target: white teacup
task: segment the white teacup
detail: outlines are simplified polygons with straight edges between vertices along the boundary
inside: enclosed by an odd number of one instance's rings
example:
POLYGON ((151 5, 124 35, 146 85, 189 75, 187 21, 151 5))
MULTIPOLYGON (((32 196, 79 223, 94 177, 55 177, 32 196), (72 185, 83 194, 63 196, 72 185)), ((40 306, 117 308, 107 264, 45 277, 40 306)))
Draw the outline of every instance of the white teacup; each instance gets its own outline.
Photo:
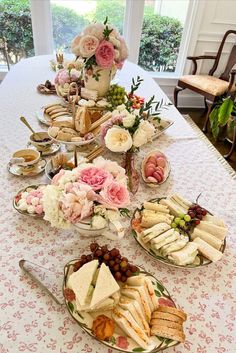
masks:
POLYGON ((36 147, 39 152, 45 151, 45 150, 49 149, 52 143, 53 143, 53 139, 51 138, 50 137, 47 132, 37 132, 36 136, 42 138, 42 141, 35 140, 34 135, 33 133, 30 137, 30 141, 32 145, 36 147))
POLYGON ((22 149, 24 150, 19 150, 14 153, 12 157, 11 163, 14 164, 16 164, 22 167, 28 167, 33 166, 38 162, 40 158, 40 154, 39 152, 32 149, 22 149), (16 160, 19 159, 18 161, 16 160))

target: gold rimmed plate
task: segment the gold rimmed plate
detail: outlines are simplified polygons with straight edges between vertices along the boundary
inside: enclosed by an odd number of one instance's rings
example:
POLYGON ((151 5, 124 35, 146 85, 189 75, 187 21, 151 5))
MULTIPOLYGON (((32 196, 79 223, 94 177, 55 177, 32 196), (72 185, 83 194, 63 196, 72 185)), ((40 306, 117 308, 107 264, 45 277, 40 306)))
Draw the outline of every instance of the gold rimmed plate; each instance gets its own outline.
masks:
MULTIPOLYGON (((67 284, 69 276, 73 271, 73 264, 80 259, 74 259, 65 265, 64 270, 63 293, 66 306, 69 312, 73 318, 84 331, 96 340, 109 348, 128 353, 139 352, 155 353, 166 350, 167 348, 177 346, 179 342, 164 338, 156 336, 152 336, 150 340, 151 342, 149 349, 143 349, 129 337, 119 329, 115 327, 115 331, 112 337, 107 341, 102 341, 95 337, 92 331, 92 324, 94 319, 100 314, 99 312, 93 313, 82 312, 77 310, 75 300, 70 298, 66 294, 67 284), (122 346, 119 344, 122 339, 122 346)), ((168 291, 161 282, 157 279, 151 274, 145 271, 140 267, 140 273, 148 277, 152 282, 153 287, 159 303, 161 305, 176 307, 176 306, 168 291)), ((111 310, 107 311, 103 311, 102 314, 106 315, 111 318, 111 310)))
MULTIPOLYGON (((136 209, 131 220, 131 233, 139 245, 146 253, 152 257, 157 261, 170 266, 177 268, 195 268, 208 265, 212 263, 213 262, 209 260, 202 255, 197 255, 195 260, 194 263, 187 265, 179 265, 175 264, 172 262, 166 257, 161 255, 157 255, 151 248, 148 244, 145 244, 142 240, 141 236, 141 232, 142 230, 140 226, 141 220, 141 212, 143 209, 143 207, 136 209)), ((224 253, 226 245, 226 239, 225 239, 220 249, 221 252, 224 253)), ((155 199, 149 200, 149 202, 158 202, 163 198, 157 198, 155 199)), ((207 213, 211 214, 209 211, 207 213)))
POLYGON ((24 167, 14 164, 8 163, 7 168, 10 173, 16 176, 27 177, 32 177, 37 175, 43 172, 47 163, 45 159, 40 159, 39 162, 33 165, 28 167, 24 167))

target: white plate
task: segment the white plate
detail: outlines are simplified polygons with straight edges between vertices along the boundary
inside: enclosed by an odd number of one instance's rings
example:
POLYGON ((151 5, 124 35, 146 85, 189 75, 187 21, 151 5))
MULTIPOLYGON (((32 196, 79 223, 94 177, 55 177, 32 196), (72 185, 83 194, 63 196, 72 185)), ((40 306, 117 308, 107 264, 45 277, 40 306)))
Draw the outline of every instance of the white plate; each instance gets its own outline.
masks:
POLYGON ((31 177, 35 176, 43 172, 45 168, 46 164, 46 160, 44 159, 40 159, 38 163, 34 164, 33 167, 29 167, 23 168, 17 165, 12 165, 9 163, 8 162, 7 168, 10 173, 16 176, 20 176, 31 177))
POLYGON ((36 116, 40 123, 44 124, 45 125, 50 126, 51 122, 51 119, 47 118, 44 114, 44 108, 42 108, 38 111, 36 111, 36 116))
MULTIPOLYGON (((49 147, 48 149, 44 151, 40 151, 40 153, 42 157, 47 156, 54 154, 59 151, 61 146, 60 143, 52 143, 54 144, 50 145, 50 149, 49 147)), ((30 148, 37 150, 38 149, 29 142, 27 146, 27 147, 30 146, 30 148)))
POLYGON ((90 140, 86 140, 79 142, 70 142, 57 139, 50 135, 50 129, 48 129, 48 134, 50 138, 51 138, 58 143, 59 143, 70 146, 82 146, 87 145, 93 142, 96 138, 96 136, 95 136, 91 139, 90 140))

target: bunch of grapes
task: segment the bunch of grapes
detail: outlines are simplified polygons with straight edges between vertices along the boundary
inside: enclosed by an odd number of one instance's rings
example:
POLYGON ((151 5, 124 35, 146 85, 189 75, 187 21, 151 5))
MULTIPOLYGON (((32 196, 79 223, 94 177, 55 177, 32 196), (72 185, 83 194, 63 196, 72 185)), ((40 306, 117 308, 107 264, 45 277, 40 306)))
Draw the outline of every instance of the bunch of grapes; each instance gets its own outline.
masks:
POLYGON ((109 90, 107 94, 107 99, 109 103, 110 103, 112 108, 116 108, 117 106, 122 104, 125 103, 126 93, 124 87, 119 86, 116 84, 112 85, 111 85, 109 90))
POLYGON ((140 271, 137 267, 129 263, 128 259, 126 257, 122 257, 119 250, 116 248, 111 249, 113 250, 108 250, 108 245, 100 246, 96 243, 91 243, 90 246, 91 253, 87 255, 82 255, 79 261, 74 264, 74 272, 81 268, 84 264, 93 260, 98 259, 100 266, 103 262, 108 266, 115 279, 119 281, 126 282, 127 278, 132 276, 140 271))
POLYGON ((194 219, 195 225, 201 224, 200 223, 200 222, 202 219, 207 213, 207 211, 203 208, 197 204, 192 204, 194 205, 191 205, 188 211, 188 214, 193 221, 194 219))
POLYGON ((191 226, 191 217, 187 214, 179 214, 177 218, 176 216, 171 224, 171 227, 179 230, 181 234, 182 233, 185 234, 189 234, 189 233, 191 226))

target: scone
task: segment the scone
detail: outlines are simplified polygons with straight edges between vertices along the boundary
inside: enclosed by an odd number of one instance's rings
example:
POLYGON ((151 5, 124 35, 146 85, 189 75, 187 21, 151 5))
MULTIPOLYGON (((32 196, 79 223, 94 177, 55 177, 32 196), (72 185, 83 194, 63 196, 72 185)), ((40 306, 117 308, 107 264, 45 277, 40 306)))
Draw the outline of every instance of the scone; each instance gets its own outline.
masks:
POLYGON ((54 127, 51 127, 49 128, 49 132, 50 136, 56 138, 58 134, 58 133, 60 130, 60 128, 58 127, 52 126, 54 127))
POLYGON ((66 133, 62 131, 59 131, 58 136, 57 134, 57 139, 63 141, 71 142, 72 135, 70 133, 66 133))
POLYGON ((63 127, 72 128, 73 130, 74 126, 74 122, 72 117, 68 116, 60 116, 62 117, 58 117, 52 122, 52 126, 61 127, 61 128, 63 127))

